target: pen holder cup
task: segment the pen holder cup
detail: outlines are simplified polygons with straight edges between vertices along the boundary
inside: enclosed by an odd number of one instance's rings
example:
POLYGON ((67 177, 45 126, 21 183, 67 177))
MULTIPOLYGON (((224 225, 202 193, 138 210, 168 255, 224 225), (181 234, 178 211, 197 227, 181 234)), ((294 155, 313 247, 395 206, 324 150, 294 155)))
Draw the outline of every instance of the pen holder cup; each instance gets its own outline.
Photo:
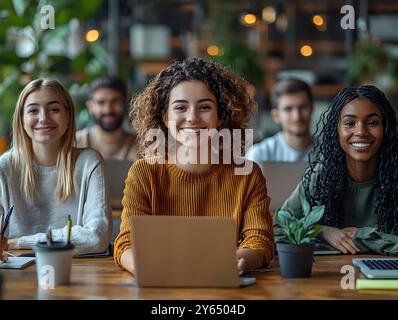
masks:
POLYGON ((70 243, 60 242, 53 242, 50 246, 45 242, 39 242, 34 248, 36 259, 36 266, 38 285, 43 289, 51 289, 57 286, 70 284, 72 260, 74 245, 70 243))

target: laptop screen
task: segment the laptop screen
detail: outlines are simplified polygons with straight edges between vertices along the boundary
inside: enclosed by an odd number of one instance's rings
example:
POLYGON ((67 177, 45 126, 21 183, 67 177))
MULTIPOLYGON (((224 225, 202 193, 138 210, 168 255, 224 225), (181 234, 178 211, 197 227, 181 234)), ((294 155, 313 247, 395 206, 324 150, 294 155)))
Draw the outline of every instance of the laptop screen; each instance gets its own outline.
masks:
POLYGON ((131 237, 135 268, 135 276, 138 285, 143 286, 211 287, 239 287, 239 279, 236 258, 236 227, 233 218, 215 217, 191 217, 169 216, 137 216, 132 218, 132 232, 131 237))

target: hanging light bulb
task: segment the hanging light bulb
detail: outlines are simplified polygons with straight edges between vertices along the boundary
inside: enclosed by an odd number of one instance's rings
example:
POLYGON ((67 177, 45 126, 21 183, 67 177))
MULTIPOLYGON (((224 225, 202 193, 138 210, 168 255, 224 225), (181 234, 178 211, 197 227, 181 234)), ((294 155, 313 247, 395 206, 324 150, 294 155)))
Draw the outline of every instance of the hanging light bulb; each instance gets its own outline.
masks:
POLYGON ((254 25, 257 21, 257 18, 255 14, 250 13, 246 13, 241 16, 241 23, 246 26, 250 26, 254 25))
POLYGON ((268 7, 264 7, 262 11, 262 19, 269 24, 274 23, 276 19, 276 13, 275 9, 271 6, 266 6, 268 7))
POLYGON ((100 36, 100 35, 99 31, 95 29, 93 29, 89 30, 86 34, 86 41, 89 42, 94 42, 98 40, 100 36))
POLYGON ((305 57, 308 57, 312 55, 313 54, 313 50, 311 46, 309 45, 303 45, 300 49, 300 54, 305 57))

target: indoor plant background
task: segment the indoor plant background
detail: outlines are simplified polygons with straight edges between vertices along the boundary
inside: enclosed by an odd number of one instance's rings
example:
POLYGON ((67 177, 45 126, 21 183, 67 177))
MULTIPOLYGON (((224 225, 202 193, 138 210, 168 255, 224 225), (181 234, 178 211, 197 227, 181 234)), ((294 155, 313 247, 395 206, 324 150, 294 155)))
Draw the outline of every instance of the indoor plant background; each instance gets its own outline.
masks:
POLYGON ((398 87, 398 58, 389 52, 386 48, 380 41, 367 39, 356 44, 354 51, 347 64, 347 72, 350 80, 356 83, 373 83, 383 90, 388 91, 398 87))
POLYGON ((248 32, 248 28, 256 28, 256 26, 244 27, 235 23, 239 19, 242 12, 237 9, 237 1, 223 0, 213 1, 209 3, 207 23, 205 27, 208 36, 205 38, 221 47, 220 54, 214 58, 215 61, 228 66, 236 73, 243 77, 255 87, 259 88, 263 86, 264 82, 265 72, 261 55, 253 48, 250 48, 244 39, 247 39, 246 33, 248 32))
POLYGON ((83 91, 83 86, 97 76, 104 72, 106 64, 106 51, 100 42, 87 43, 84 38, 84 22, 94 16, 102 4, 102 0, 78 1, 56 0, 1 0, 0 5, 0 136, 0 149, 7 145, 6 140, 10 139, 11 120, 17 98, 22 88, 33 79, 40 77, 50 77, 58 79, 76 99, 83 91), (42 29, 40 20, 46 15, 40 11, 44 5, 50 5, 54 7, 55 29, 42 29))

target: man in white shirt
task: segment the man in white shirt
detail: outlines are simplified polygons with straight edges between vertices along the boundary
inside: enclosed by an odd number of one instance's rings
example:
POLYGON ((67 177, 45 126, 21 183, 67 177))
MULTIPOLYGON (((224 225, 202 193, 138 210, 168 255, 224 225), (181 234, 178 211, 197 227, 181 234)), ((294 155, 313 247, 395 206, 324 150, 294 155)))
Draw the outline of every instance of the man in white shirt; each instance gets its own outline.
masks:
POLYGON ((289 162, 304 161, 308 161, 308 154, 311 150, 312 146, 312 138, 310 132, 311 117, 313 110, 313 99, 310 87, 303 81, 296 79, 287 79, 276 83, 271 92, 271 114, 274 121, 281 126, 282 130, 271 137, 265 139, 259 143, 252 146, 247 152, 246 157, 260 164, 266 161, 289 162))
POLYGON ((137 154, 138 150, 135 136, 124 130, 122 126, 126 109, 127 92, 125 84, 121 79, 107 76, 93 81, 90 87, 90 98, 86 103, 89 112, 95 122, 94 127, 81 129, 76 134, 77 143, 78 147, 90 147, 99 151, 104 158, 113 158, 122 160, 126 159, 134 161, 138 158, 137 154))

